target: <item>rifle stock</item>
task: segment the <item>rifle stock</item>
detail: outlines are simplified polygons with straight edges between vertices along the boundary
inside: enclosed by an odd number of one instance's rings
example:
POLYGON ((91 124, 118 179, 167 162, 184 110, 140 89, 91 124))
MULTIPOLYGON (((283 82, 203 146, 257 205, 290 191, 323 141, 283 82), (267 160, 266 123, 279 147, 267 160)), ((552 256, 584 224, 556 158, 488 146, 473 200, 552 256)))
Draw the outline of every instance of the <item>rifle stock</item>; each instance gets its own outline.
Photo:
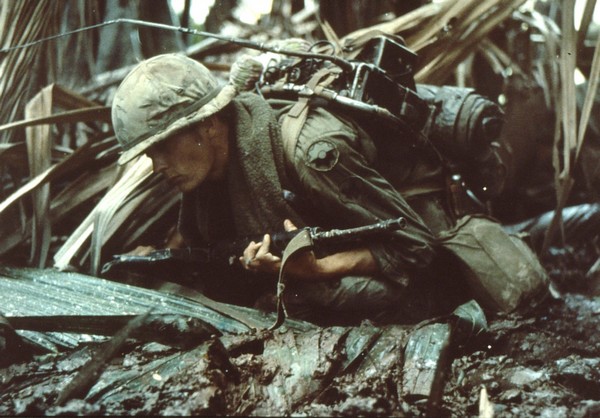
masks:
MULTIPOLYGON (((226 262, 230 266, 234 264, 243 251, 251 241, 257 242, 262 241, 262 236, 251 238, 244 238, 231 241, 224 241, 201 247, 168 248, 153 251, 146 255, 133 255, 125 254, 115 255, 113 260, 105 264, 102 269, 102 274, 106 274, 115 268, 123 268, 139 266, 147 266, 171 261, 197 265, 226 262)), ((386 220, 365 226, 347 229, 334 229, 323 231, 317 227, 308 227, 292 231, 271 233, 270 253, 280 256, 291 239, 302 231, 307 230, 316 248, 333 246, 346 243, 359 242, 365 238, 399 230, 406 227, 406 219, 402 217, 396 219, 386 220)))

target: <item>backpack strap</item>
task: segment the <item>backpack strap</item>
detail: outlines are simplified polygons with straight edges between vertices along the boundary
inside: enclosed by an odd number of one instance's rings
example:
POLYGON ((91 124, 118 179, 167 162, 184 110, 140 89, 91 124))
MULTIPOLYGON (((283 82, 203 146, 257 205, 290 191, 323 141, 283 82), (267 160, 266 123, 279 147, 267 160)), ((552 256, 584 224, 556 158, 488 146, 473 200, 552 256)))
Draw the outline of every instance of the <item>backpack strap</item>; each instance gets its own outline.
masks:
MULTIPOLYGON (((292 107, 288 113, 283 116, 282 127, 282 138, 284 150, 286 157, 287 165, 290 165, 293 158, 295 149, 300 132, 307 119, 309 107, 309 101, 312 95, 331 84, 337 77, 340 71, 333 68, 323 68, 315 73, 299 94, 299 99, 292 107)), ((291 240, 283 252, 277 287, 277 317, 276 321, 269 329, 273 330, 279 328, 283 323, 287 315, 284 303, 285 277, 285 271, 288 259, 292 258, 296 254, 300 252, 305 251, 313 246, 312 240, 308 231, 302 231, 291 240)))
POLYGON ((299 99, 292 107, 288 113, 283 116, 282 125, 282 137, 284 149, 288 163, 293 161, 294 152, 300 132, 306 121, 308 114, 310 98, 317 92, 328 86, 338 77, 340 70, 335 68, 322 68, 316 72, 299 93, 299 99))

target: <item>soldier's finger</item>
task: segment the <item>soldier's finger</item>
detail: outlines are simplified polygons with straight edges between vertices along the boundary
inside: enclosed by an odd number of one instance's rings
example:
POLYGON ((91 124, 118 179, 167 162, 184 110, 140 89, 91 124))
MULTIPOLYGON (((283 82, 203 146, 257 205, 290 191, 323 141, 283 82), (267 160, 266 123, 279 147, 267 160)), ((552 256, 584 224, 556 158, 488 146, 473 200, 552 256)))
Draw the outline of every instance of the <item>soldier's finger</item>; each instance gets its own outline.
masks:
POLYGON ((257 251, 259 250, 263 243, 255 243, 253 240, 244 250, 242 255, 239 259, 243 266, 247 269, 252 261, 256 258, 257 251))
POLYGON ((268 253, 269 253, 269 248, 271 243, 271 239, 269 234, 265 234, 263 238, 263 240, 260 247, 256 253, 255 258, 259 258, 263 256, 268 253))

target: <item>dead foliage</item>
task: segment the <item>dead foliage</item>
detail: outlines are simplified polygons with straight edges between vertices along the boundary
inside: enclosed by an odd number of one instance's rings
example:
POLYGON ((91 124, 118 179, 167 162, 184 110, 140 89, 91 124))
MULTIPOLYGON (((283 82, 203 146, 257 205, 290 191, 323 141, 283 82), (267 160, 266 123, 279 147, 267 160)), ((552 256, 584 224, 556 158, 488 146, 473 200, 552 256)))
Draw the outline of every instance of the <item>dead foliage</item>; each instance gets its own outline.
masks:
MULTIPOLYGON (((490 395, 502 400, 514 415, 540 410, 524 401, 517 378, 544 394, 547 388, 572 396, 597 391, 597 363, 590 362, 589 373, 577 369, 576 361, 598 355, 598 340, 590 349, 585 339, 596 335, 579 323, 575 329, 559 329, 561 347, 572 347, 578 354, 552 350, 556 342, 549 337, 544 348, 535 345, 554 329, 561 315, 578 324, 577 309, 555 308, 549 317, 526 321, 515 335, 511 317, 494 325, 495 336, 487 335, 471 344, 471 351, 453 364, 449 388, 442 394, 430 371, 417 365, 401 376, 399 364, 410 366, 408 353, 400 349, 411 341, 408 330, 398 327, 380 329, 372 327, 315 329, 308 325, 299 332, 289 329, 269 335, 228 336, 206 341, 184 353, 149 344, 133 348, 120 340, 113 346, 122 351, 119 361, 110 362, 110 355, 96 364, 106 380, 87 392, 93 382, 85 381, 87 401, 74 400, 73 392, 56 393, 93 356, 88 348, 47 357, 48 362, 14 366, 3 387, 11 387, 16 407, 7 412, 27 414, 48 413, 48 398, 65 404, 52 406, 51 413, 226 414, 249 415, 274 414, 355 415, 400 413, 410 415, 434 411, 441 405, 423 405, 423 393, 434 393, 447 409, 488 417, 493 409, 490 395), (542 379, 530 367, 539 358, 556 354, 557 362, 542 379), (506 353, 524 352, 523 363, 506 360, 506 353), (26 374, 39 384, 34 388, 17 381, 26 374), (508 381, 492 374, 509 366, 508 381), (56 359, 59 373, 51 374, 47 369, 56 359), (294 361, 300 356, 305 367, 299 369, 294 361)), ((119 149, 110 124, 109 111, 113 90, 131 68, 129 64, 98 73, 90 46, 100 35, 91 31, 76 36, 0 53, 0 135, 0 177, 0 259, 4 264, 52 267, 95 274, 112 254, 126 252, 138 244, 160 244, 174 222, 179 195, 151 172, 151 162, 144 156, 122 167, 116 165, 119 149), (84 66, 83 71, 72 71, 75 60, 84 66)), ((500 93, 507 95, 515 85, 540 88, 546 108, 555 110, 553 162, 557 215, 568 202, 586 142, 586 132, 600 78, 600 40, 596 41, 583 107, 578 115, 573 74, 596 1, 587 0, 580 31, 574 29, 573 1, 562 0, 563 19, 558 23, 526 5, 526 0, 428 0, 415 10, 367 28, 361 28, 339 37, 327 22, 317 20, 318 10, 306 8, 292 13, 287 1, 278 4, 263 26, 250 26, 234 21, 225 26, 237 36, 260 41, 296 35, 314 41, 325 37, 342 56, 353 58, 375 30, 400 36, 420 55, 414 72, 419 83, 474 85, 475 61, 482 58, 502 81, 500 93), (498 35, 517 26, 540 41, 534 59, 521 57, 510 41, 498 35)), ((79 27, 99 23, 100 0, 84 2, 0 2, 0 42, 3 49, 59 33, 66 27, 79 27), (60 23, 67 15, 77 17, 62 27, 60 23)), ((190 38, 184 52, 225 76, 239 49, 218 40, 190 38)), ((219 305, 188 289, 185 295, 239 322, 245 331, 264 320, 230 306, 219 305)), ((561 230, 558 216, 547 233, 547 244, 561 230)), ((597 326, 598 312, 589 307, 590 324, 597 326)), ((509 155, 519 144, 508 144, 509 155)), ((139 55, 128 42, 122 45, 139 55)), ((574 306, 586 304, 575 299, 574 306)))
MULTIPOLYGON (((143 158, 125 167, 117 167, 115 162, 118 152, 109 121, 110 93, 129 68, 94 75, 79 92, 53 83, 31 96, 30 89, 40 71, 33 63, 46 47, 49 55, 56 52, 51 41, 37 46, 9 51, 2 61, 3 76, 0 87, 3 104, 0 131, 6 136, 1 155, 4 200, 0 205, 3 232, 0 241, 0 255, 41 267, 51 265, 61 268, 81 268, 94 273, 110 253, 123 252, 142 239, 158 240, 146 235, 178 203, 174 193, 165 193, 165 186, 152 175, 149 162, 143 158), (17 100, 26 101, 26 106, 19 106, 17 100), (29 246, 29 256, 22 251, 29 246), (24 114, 15 113, 24 108, 24 114)), ((481 53, 497 72, 506 75, 507 68, 543 86, 549 106, 559 103, 561 111, 557 112, 555 158, 558 213, 568 199, 577 158, 571 158, 572 154, 579 155, 598 80, 598 58, 594 58, 585 105, 579 121, 575 120, 573 72, 576 60, 575 51, 584 35, 573 30, 573 7, 564 7, 562 30, 532 9, 522 9, 525 0, 488 0, 484 1, 464 0, 429 3, 395 19, 353 32, 339 39, 325 21, 321 26, 328 39, 347 57, 355 56, 371 33, 378 31, 400 35, 419 56, 416 79, 420 82, 436 84, 453 82, 474 54, 481 53), (547 60, 531 73, 488 36, 509 18, 534 27, 546 42, 547 60), (555 52, 561 57, 559 65, 552 64, 555 52)), ((16 45, 58 33, 57 21, 61 15, 56 2, 19 2, 1 7, 2 22, 24 22, 20 24, 2 24, 2 46, 16 45)), ((189 47, 188 51, 210 63, 213 57, 223 56, 222 43, 207 39, 189 47)), ((293 22, 310 22, 316 11, 305 9, 293 15, 285 10, 269 19, 280 22, 288 18, 293 22)), ((317 33, 315 25, 298 25, 291 27, 304 33, 291 33, 311 39, 317 33)), ((98 18, 84 9, 79 12, 80 25, 97 23, 98 18)), ((246 37, 257 37, 259 32, 242 25, 239 34, 246 37)), ((582 28, 588 25, 594 2, 589 1, 582 28)), ((91 34, 77 35, 78 45, 89 42, 91 34)), ((57 72, 66 71, 57 60, 57 72)), ((547 234, 554 234, 555 226, 547 234)))

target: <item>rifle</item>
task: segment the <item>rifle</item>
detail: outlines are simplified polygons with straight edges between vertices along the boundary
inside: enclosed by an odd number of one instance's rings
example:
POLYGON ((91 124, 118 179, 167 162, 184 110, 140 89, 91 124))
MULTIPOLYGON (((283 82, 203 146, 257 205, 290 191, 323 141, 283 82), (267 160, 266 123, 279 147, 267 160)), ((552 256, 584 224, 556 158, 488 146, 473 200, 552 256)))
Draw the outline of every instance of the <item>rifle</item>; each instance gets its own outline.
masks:
MULTIPOLYGON (((187 247, 178 249, 170 248, 153 251, 146 255, 131 255, 125 254, 115 255, 113 260, 103 266, 101 273, 105 274, 118 267, 123 268, 139 266, 153 266, 164 263, 176 261, 185 264, 202 265, 225 262, 230 266, 234 265, 239 256, 251 241, 257 242, 262 241, 262 236, 251 238, 247 237, 231 241, 222 241, 202 247, 187 247)), ((270 252, 280 257, 290 240, 305 230, 309 234, 316 249, 323 248, 331 248, 341 244, 360 242, 365 238, 399 230, 406 228, 406 220, 403 216, 396 219, 382 221, 369 225, 347 229, 333 229, 324 232, 318 227, 307 227, 295 230, 271 234, 270 252)))

